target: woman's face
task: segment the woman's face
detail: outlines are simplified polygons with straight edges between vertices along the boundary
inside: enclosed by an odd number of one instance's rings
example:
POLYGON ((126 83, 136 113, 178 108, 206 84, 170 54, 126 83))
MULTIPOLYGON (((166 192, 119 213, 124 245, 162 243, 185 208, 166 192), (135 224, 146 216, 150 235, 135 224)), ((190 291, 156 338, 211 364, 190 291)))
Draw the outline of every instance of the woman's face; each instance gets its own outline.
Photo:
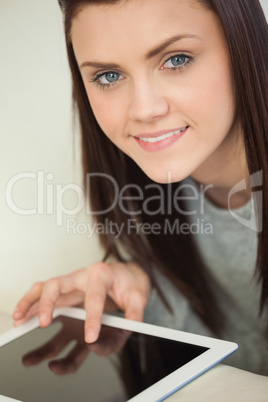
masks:
POLYGON ((164 183, 169 180, 178 181, 190 175, 200 181, 207 182, 207 176, 214 174, 216 169, 224 171, 234 150, 237 131, 228 52, 223 34, 215 15, 203 7, 195 0, 133 0, 114 5, 89 5, 84 7, 73 21, 72 30, 72 40, 76 57, 91 106, 99 125, 112 142, 135 161, 146 174, 154 181, 164 183))

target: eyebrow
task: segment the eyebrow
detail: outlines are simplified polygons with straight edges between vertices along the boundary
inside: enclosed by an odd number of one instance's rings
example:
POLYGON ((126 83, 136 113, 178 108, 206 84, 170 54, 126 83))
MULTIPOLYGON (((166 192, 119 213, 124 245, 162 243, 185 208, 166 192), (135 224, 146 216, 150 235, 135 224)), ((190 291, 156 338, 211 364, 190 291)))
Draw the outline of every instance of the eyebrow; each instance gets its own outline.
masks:
POLYGON ((151 50, 147 53, 145 57, 147 60, 152 58, 158 54, 166 48, 175 42, 184 39, 193 39, 191 38, 197 39, 201 39, 199 36, 191 34, 185 34, 183 35, 177 35, 167 39, 155 48, 151 50))
MULTIPOLYGON (((184 39, 201 39, 199 36, 191 34, 182 34, 180 35, 172 36, 161 43, 156 47, 146 53, 145 57, 146 61, 154 57, 164 50, 166 48, 175 42, 184 39)), ((96 61, 87 61, 83 63, 79 66, 81 70, 84 67, 90 67, 111 69, 118 69, 121 67, 117 64, 113 63, 108 63, 96 61)))

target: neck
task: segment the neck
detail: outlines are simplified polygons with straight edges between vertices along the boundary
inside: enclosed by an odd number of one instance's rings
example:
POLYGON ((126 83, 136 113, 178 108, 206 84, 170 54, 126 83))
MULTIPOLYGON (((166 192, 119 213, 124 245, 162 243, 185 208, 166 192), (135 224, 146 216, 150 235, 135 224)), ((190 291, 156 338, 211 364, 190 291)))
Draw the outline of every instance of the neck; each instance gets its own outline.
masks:
POLYGON ((241 136, 236 140, 235 147, 228 142, 228 138, 221 146, 221 153, 219 154, 215 153, 212 157, 205 161, 191 176, 194 180, 207 186, 205 193, 205 196, 216 205, 222 208, 237 208, 246 204, 251 197, 251 191, 249 183, 249 175, 244 144, 241 136), (245 182, 245 190, 239 191, 233 194, 229 200, 229 195, 234 186, 244 180, 245 182))

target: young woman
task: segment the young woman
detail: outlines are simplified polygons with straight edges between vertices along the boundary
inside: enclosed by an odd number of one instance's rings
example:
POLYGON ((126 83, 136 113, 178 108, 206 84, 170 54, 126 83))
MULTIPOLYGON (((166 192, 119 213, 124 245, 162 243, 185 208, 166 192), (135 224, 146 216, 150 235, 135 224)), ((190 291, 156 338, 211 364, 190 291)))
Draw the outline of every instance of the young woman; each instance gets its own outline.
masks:
POLYGON ((59 0, 64 15, 67 49, 72 74, 74 104, 79 116, 81 128, 85 187, 89 189, 90 205, 97 223, 107 228, 100 236, 106 255, 104 261, 68 275, 35 284, 19 303, 13 315, 16 326, 38 312, 41 326, 46 326, 51 322, 53 307, 83 304, 86 310, 85 336, 86 342, 94 342, 98 337, 102 310, 119 309, 130 319, 142 320, 207 335, 216 335, 238 342, 241 347, 229 364, 262 374, 268 374, 267 343, 266 339, 268 288, 268 219, 265 210, 268 200, 267 158, 268 152, 267 74, 268 46, 267 24, 259 0, 239 0, 228 2, 224 0, 125 0, 119 1, 59 0))

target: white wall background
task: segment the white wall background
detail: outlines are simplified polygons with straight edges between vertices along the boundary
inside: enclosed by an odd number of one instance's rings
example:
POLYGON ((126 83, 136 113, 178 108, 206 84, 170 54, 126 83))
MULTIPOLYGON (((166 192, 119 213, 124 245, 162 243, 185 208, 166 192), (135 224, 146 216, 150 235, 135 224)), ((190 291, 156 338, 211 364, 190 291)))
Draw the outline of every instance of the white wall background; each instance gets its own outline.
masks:
POLYGON ((260 0, 260 2, 265 12, 267 20, 268 18, 268 0, 260 0))
MULTIPOLYGON (((33 282, 68 272, 101 259, 102 253, 96 237, 87 239, 87 235, 68 233, 66 219, 62 227, 57 226, 55 213, 51 215, 45 213, 31 216, 21 216, 11 211, 5 200, 5 189, 10 179, 19 173, 28 172, 44 172, 44 197, 47 193, 47 188, 54 191, 57 184, 64 186, 70 183, 81 183, 78 147, 74 153, 71 117, 71 88, 64 43, 61 14, 56 0, 0 0, 0 145, 1 155, 0 190, 0 311, 11 312, 18 300, 33 282), (53 179, 49 181, 46 176, 53 173, 53 179)), ((13 194, 14 201, 21 208, 29 209, 37 207, 37 184, 35 179, 24 179, 15 184, 13 194)), ((70 209, 75 207, 77 199, 74 192, 68 190, 64 197, 64 205, 70 209)), ((77 222, 88 222, 88 218, 82 214, 74 217, 77 222)), ((267 14, 268 16, 268 0, 260 0, 267 14)))
MULTIPOLYGON (((67 233, 66 218, 62 227, 56 226, 56 214, 50 215, 44 214, 29 216, 21 216, 11 211, 5 202, 5 188, 11 177, 19 173, 28 172, 44 172, 44 196, 46 196, 48 184, 54 191, 57 184, 64 186, 70 183, 80 183, 80 168, 78 151, 74 153, 71 114, 71 87, 65 49, 61 14, 56 0, 0 0, 0 145, 1 155, 0 190, 0 311, 12 312, 14 305, 34 281, 41 280, 76 269, 102 259, 102 254, 96 238, 88 239, 86 235, 67 233), (50 181, 46 179, 48 173, 54 174, 54 179, 50 181)), ((13 194, 14 201, 20 208, 31 209, 37 206, 37 180, 25 179, 15 183, 13 194)), ((77 198, 74 191, 67 191, 64 197, 64 206, 69 209, 76 208, 77 198)), ((80 214, 75 220, 88 223, 88 218, 80 214)))

